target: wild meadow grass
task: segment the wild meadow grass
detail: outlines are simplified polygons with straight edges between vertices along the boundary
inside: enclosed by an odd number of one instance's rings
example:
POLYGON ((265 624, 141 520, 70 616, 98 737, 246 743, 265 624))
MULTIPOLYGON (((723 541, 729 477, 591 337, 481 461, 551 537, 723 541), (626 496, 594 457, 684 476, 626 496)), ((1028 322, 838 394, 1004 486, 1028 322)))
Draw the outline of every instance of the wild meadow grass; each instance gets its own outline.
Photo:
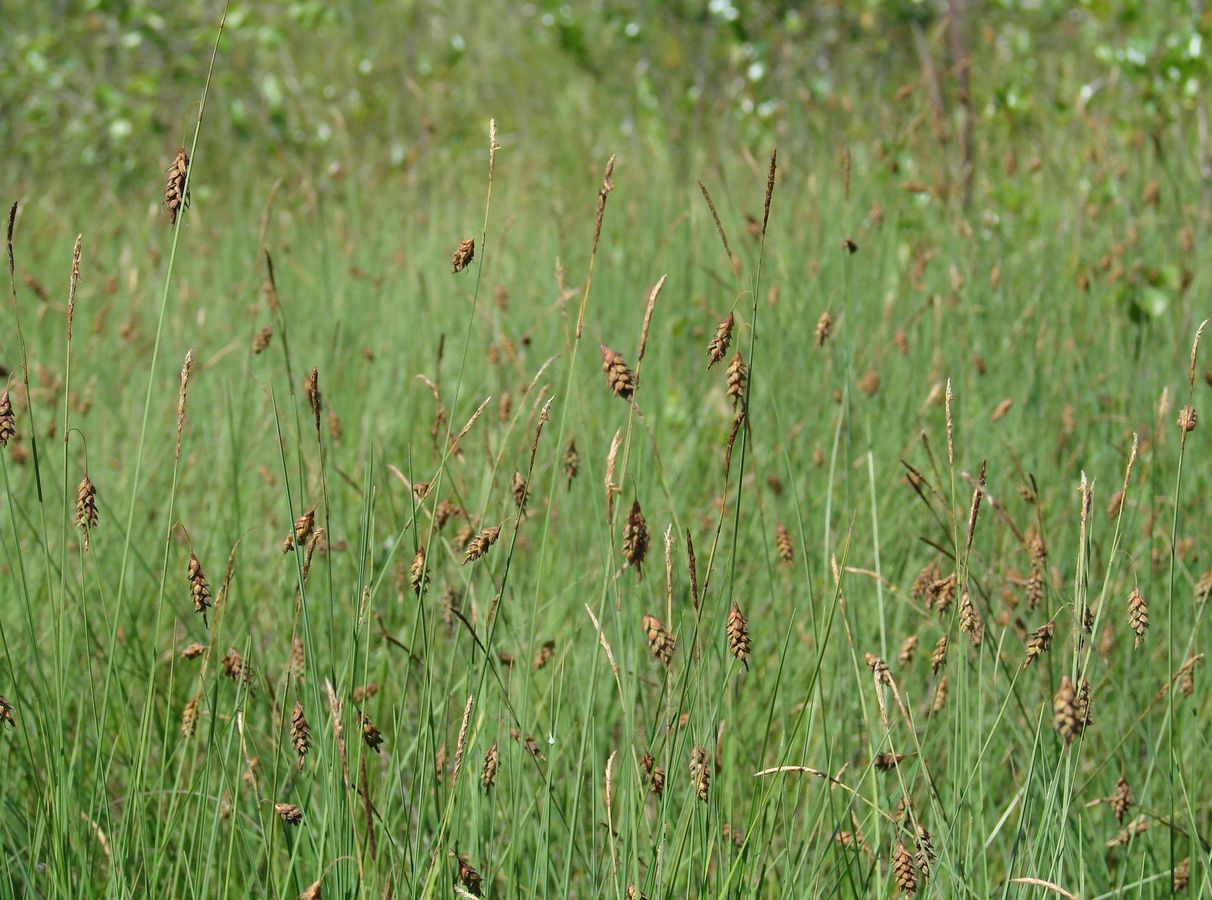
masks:
POLYGON ((1210 588, 1205 420, 1212 348, 1199 347, 1208 285, 1198 257, 1208 229, 1194 154, 1152 154, 1142 134, 1058 115, 1055 140, 986 123, 966 151, 931 134, 929 70, 860 125, 843 102, 819 114, 837 129, 787 126, 752 142, 721 129, 714 144, 625 138, 582 109, 564 154, 486 106, 479 129, 385 174, 368 164, 299 171, 228 149, 208 89, 225 64, 223 38, 211 31, 183 144, 143 149, 142 194, 89 193, 87 175, 68 192, 23 171, 8 232, 10 311, 0 348, 6 392, 0 403, 0 696, 3 893, 14 896, 862 896, 1021 897, 1203 896, 1211 890, 1206 598, 1210 588))

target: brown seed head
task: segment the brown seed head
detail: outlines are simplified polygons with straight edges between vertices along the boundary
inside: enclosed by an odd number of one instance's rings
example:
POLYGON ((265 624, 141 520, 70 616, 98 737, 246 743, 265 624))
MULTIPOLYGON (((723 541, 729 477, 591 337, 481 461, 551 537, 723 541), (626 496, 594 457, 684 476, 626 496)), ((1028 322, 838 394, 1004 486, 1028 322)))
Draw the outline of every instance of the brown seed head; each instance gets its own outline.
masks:
POLYGON ((194 659, 202 655, 206 651, 206 646, 200 643, 194 642, 182 649, 181 654, 182 658, 188 660, 194 659))
POLYGON ((194 735, 196 729, 197 711, 200 696, 196 695, 188 701, 182 713, 181 730, 183 737, 188 738, 194 735))
POLYGON ((465 857, 457 856, 458 866, 457 879, 470 895, 481 898, 483 889, 483 881, 481 876, 470 864, 465 857))
POLYGON ((726 395, 731 402, 734 410, 743 407, 748 381, 748 368, 744 362, 739 351, 733 356, 726 373, 726 395))
POLYGON ((892 866, 894 878, 900 891, 907 895, 912 895, 917 893, 919 886, 919 876, 912 857, 902 842, 898 841, 892 856, 892 866))
POLYGON ((266 350, 270 343, 273 333, 271 328, 265 327, 258 331, 253 340, 252 345, 252 351, 253 355, 258 355, 266 350))
POLYGON ((1197 415, 1193 406, 1187 405, 1180 410, 1177 420, 1178 427, 1184 432, 1189 432, 1193 431, 1197 423, 1197 415))
POLYGON ((637 576, 642 578, 642 566, 649 544, 649 535, 645 519, 638 500, 633 500, 633 505, 624 523, 623 534, 622 552, 627 564, 636 569, 637 576))
POLYGON ((555 644, 555 640, 548 640, 543 643, 537 652, 532 662, 532 666, 535 671, 540 670, 546 666, 552 658, 555 644))
POLYGON ((929 878, 932 866, 936 858, 931 833, 919 824, 916 827, 914 862, 924 878, 929 878))
POLYGON ((641 759, 641 764, 647 779, 650 791, 659 798, 663 793, 665 781, 665 772, 656 763, 654 758, 650 752, 645 752, 641 759))
POLYGON ((882 772, 888 772, 895 768, 906 758, 906 754, 898 754, 890 752, 882 752, 876 754, 873 760, 873 764, 876 769, 882 772))
POLYGON ((367 747, 377 753, 381 752, 380 748, 384 741, 384 737, 369 717, 364 714, 360 714, 360 719, 362 730, 362 738, 367 747))
POLYGON ((730 313, 717 327, 717 331, 707 347, 708 363, 707 368, 709 369, 722 360, 726 353, 731 342, 734 325, 734 314, 730 313))
POLYGON ((789 531, 783 523, 777 523, 775 530, 775 537, 778 554, 781 562, 788 564, 792 562, 794 558, 794 554, 792 540, 789 531))
POLYGON ((203 613, 208 608, 212 606, 212 596, 210 587, 199 561, 195 554, 191 552, 188 567, 188 578, 191 590, 191 595, 196 612, 203 613))
POLYGON ((322 884, 319 879, 309 885, 299 896, 299 900, 321 900, 322 896, 321 888, 322 884))
POLYGON ((651 615, 645 615, 641 621, 651 650, 654 656, 668 668, 671 664, 672 656, 676 649, 676 640, 660 620, 651 615))
POLYGON ((1105 844, 1106 848, 1110 849, 1128 844, 1134 838, 1148 829, 1150 821, 1146 815, 1141 814, 1105 844))
POLYGON ((912 662, 916 654, 920 644, 920 640, 917 634, 911 634, 904 639, 898 653, 898 662, 903 665, 907 665, 912 662))
POLYGON ((351 692, 351 698, 355 704, 361 704, 366 701, 371 699, 379 693, 380 689, 379 684, 371 682, 357 687, 351 692))
POLYGON ((511 492, 516 506, 520 514, 524 513, 528 496, 528 488, 526 480, 519 471, 515 471, 511 485, 511 492))
POLYGON ((1130 786, 1125 777, 1121 774, 1117 779, 1114 791, 1110 799, 1113 812, 1118 822, 1123 823, 1129 809, 1134 803, 1133 795, 1130 786))
POLYGON ((1026 644, 1026 657, 1023 664, 1024 668, 1028 667, 1038 657, 1049 650, 1055 627, 1054 621, 1050 621, 1029 634, 1026 644))
POLYGON ((84 549, 89 549, 89 532, 97 526, 98 518, 96 499, 96 489, 86 473, 79 484, 77 494, 75 512, 75 524, 82 529, 84 549))
POLYGON ((501 530, 500 526, 493 526, 484 529, 469 540, 465 548, 465 558, 464 563, 472 562, 482 557, 497 540, 501 530))
POLYGON ((481 777, 481 782, 485 791, 490 790, 495 782, 499 767, 499 752, 498 745, 495 741, 485 754, 482 768, 481 777))
POLYGON ((474 239, 469 238, 461 241, 458 247, 452 257, 452 272, 457 273, 462 271, 473 261, 475 246, 474 239))
POLYGON ((577 476, 580 466, 580 457, 575 444, 575 440, 572 440, 564 454, 563 461, 563 472, 567 480, 568 489, 570 489, 573 479, 577 476))
POLYGON ((815 331, 817 347, 822 347, 833 333, 833 320, 831 314, 827 310, 823 312, 818 320, 815 331))
POLYGON ((301 809, 297 804, 283 803, 277 803, 274 807, 275 812, 282 822, 287 824, 296 825, 302 822, 303 814, 301 809))
POLYGON ((6 446, 11 438, 16 437, 15 418, 8 391, 4 391, 0 396, 0 446, 6 446))
POLYGON ((426 557, 425 548, 422 544, 417 549, 409 569, 409 585, 414 594, 419 597, 424 593, 429 581, 429 573, 426 566, 426 557))
POLYGON ((707 802, 709 794, 711 773, 706 749, 701 746, 696 746, 692 749, 690 765, 690 770, 692 785, 701 801, 707 802))
POLYGON ((1174 894, 1180 894, 1186 892, 1190 882, 1190 857, 1185 858, 1174 867, 1172 878, 1172 890, 1174 894))
POLYGON ((1068 676, 1063 676, 1061 684, 1054 698, 1054 726, 1067 743, 1071 744, 1081 735, 1086 723, 1085 711, 1081 707, 1077 691, 1068 676))
POLYGON ((625 363, 620 353, 602 344, 600 348, 602 359, 602 368, 606 376, 608 385, 613 393, 625 400, 630 400, 634 392, 634 375, 625 363))
POLYGON ((1148 604, 1137 587, 1133 587, 1128 597, 1128 611, 1129 625, 1135 636, 1134 647, 1138 647, 1149 624, 1148 609, 1148 604))
POLYGON ((943 635, 937 641, 930 658, 932 673, 936 675, 941 668, 945 665, 948 641, 947 636, 943 635))
POLYGON ((733 602, 727 618, 726 629, 728 644, 730 653, 748 669, 747 661, 750 651, 750 642, 748 620, 742 613, 738 604, 733 602))
POLYGON ((298 767, 301 772, 311 744, 311 732, 301 703, 296 702, 291 715, 290 734, 291 741, 298 757, 298 767))
POLYGON ((967 635, 974 646, 979 647, 983 643, 984 625, 978 609, 972 601, 968 589, 965 587, 961 594, 960 609, 960 629, 967 635))
POLYGON ((304 389, 314 418, 315 429, 318 436, 321 428, 322 397, 318 381, 318 369, 314 367, 305 379, 304 389))
POLYGON ((180 148, 173 162, 166 170, 167 174, 165 190, 165 205, 168 211, 170 225, 176 225, 180 211, 189 206, 189 195, 186 188, 186 183, 189 164, 189 158, 184 148, 180 148))

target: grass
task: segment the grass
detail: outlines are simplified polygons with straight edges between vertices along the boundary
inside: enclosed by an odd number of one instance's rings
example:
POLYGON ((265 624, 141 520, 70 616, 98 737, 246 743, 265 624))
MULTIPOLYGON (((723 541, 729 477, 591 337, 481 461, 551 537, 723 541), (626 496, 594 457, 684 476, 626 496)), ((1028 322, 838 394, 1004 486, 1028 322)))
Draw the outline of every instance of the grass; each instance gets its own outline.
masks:
POLYGON ((326 171, 303 154, 269 164, 230 134, 225 40, 210 24, 214 68, 175 99, 199 125, 189 147, 191 205, 172 228, 150 194, 179 143, 144 149, 137 192, 125 193, 127 164, 95 174, 106 202, 28 169, 6 187, 20 203, 13 232, 12 323, 0 345, 19 436, 0 452, 4 489, 0 519, 0 693, 13 707, 0 736, 4 895, 347 896, 886 896, 909 884, 928 897, 1167 896, 1185 860, 1188 897, 1210 890, 1206 620, 1205 423, 1179 430, 1184 404, 1203 414, 1212 368, 1195 348, 1207 282, 1195 255, 1209 225, 1194 202, 1202 183, 1188 130, 1160 131, 1160 154, 1110 109, 1060 110, 1032 131, 981 118, 970 206, 964 209, 957 147, 937 145, 921 72, 896 70, 915 89, 900 102, 856 84, 868 123, 839 98, 768 129, 694 117, 627 138, 623 113, 571 62, 546 64, 565 79, 558 115, 539 116, 514 97, 434 125, 433 146, 400 168, 379 169, 380 135, 326 171), (631 400, 613 394, 595 346, 614 347, 634 375, 631 400), (85 473, 96 487, 99 521, 85 542, 75 520, 76 487, 85 473), (649 535, 641 570, 623 529, 637 500, 649 535), (197 614, 187 572, 191 552, 204 570, 214 607, 197 614), (708 345, 729 313, 735 320, 728 355, 708 370, 708 345), (65 295, 76 234, 83 234, 70 340, 65 295), (725 369, 739 349, 749 376, 734 406, 725 369), (498 538, 468 563, 463 538, 493 526, 498 538), (1134 587, 1149 609, 1139 646, 1128 616, 1134 587), (291 714, 298 703, 311 735, 301 767, 291 714), (1051 644, 1026 665, 1029 635, 1051 622, 1051 644), (193 356, 177 457, 180 366, 193 356), (1133 798, 1119 821, 1110 802, 1122 775, 1133 798), (452 274, 452 253, 472 237, 475 258, 452 274), (283 541, 310 509, 315 523, 283 553, 283 541), (425 589, 416 595, 409 570, 423 547, 425 589), (746 621, 749 650, 737 658, 737 614, 746 621), (574 441, 580 471, 569 481, 565 453, 574 441), (922 828, 936 858, 921 861, 922 828))

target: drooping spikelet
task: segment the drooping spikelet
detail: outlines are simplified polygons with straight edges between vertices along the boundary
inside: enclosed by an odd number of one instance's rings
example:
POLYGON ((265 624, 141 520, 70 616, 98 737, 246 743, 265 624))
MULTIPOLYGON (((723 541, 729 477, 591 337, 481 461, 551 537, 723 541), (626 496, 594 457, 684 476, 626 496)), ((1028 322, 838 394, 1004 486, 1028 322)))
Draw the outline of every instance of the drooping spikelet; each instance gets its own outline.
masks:
POLYGON ((575 440, 570 440, 569 445, 563 456, 563 472, 567 480, 567 486, 570 490, 572 482, 578 474, 580 466, 580 457, 575 444, 575 440))
POLYGON ((458 866, 457 878, 465 891, 475 897, 481 897, 483 890, 483 880, 481 876, 471 865, 467 859, 461 856, 457 856, 458 866))
POLYGON ((452 272, 457 273, 463 270, 473 261, 475 245, 474 239, 469 238, 460 242, 459 246, 454 253, 452 257, 452 272))
POLYGON ((274 807, 276 813, 280 820, 287 824, 296 825, 302 821, 303 814, 301 809, 297 804, 283 803, 277 803, 274 807))
POLYGON ((189 195, 186 189, 186 180, 190 161, 185 149, 180 148, 174 160, 166 170, 167 176, 165 190, 165 205, 168 211, 170 225, 175 225, 180 212, 189 205, 189 195))
POLYGON ((251 348, 253 355, 259 355, 267 349, 271 341, 273 332, 271 328, 266 327, 259 330, 254 337, 251 348))
POLYGON ((192 737, 196 730, 197 710, 200 695, 196 695, 187 702, 182 714, 181 727, 181 734, 187 738, 192 737))
POLYGON ((711 773, 706 749, 701 746, 696 746, 692 749, 690 765, 690 771, 692 784, 700 800, 706 803, 709 795, 711 773))
POLYGON ((889 752, 879 752, 872 758, 873 766, 879 771, 884 772, 888 772, 894 769, 906 758, 905 754, 900 754, 889 752))
POLYGON ((299 900, 322 900, 322 882, 317 880, 306 887, 299 895, 299 900))
POLYGON ((97 526, 98 518, 96 499, 96 489, 86 473, 79 484, 77 494, 75 512, 75 523, 82 529, 83 537, 83 545, 86 551, 89 547, 89 539, 91 530, 97 526))
POLYGON ((1063 676, 1061 684, 1054 698, 1054 727, 1064 739, 1067 744, 1071 744, 1081 735, 1086 723, 1086 716, 1078 697, 1078 693, 1069 677, 1063 676))
POLYGON ((1198 418, 1194 407, 1187 405, 1180 410, 1177 419, 1178 427, 1184 432, 1192 432, 1196 426, 1198 418))
POLYGON ((1050 621, 1029 634, 1026 643, 1026 655, 1023 665, 1025 669, 1038 657, 1049 650, 1055 627, 1054 621, 1050 621))
POLYGON ((520 514, 524 514, 528 495, 528 488, 526 480, 519 471, 515 471, 511 485, 511 492, 516 506, 520 514))
POLYGON ((832 334, 833 326, 833 319, 827 310, 823 312, 818 320, 815 331, 817 347, 823 346, 832 334))
POLYGON ((734 315, 730 312, 726 318, 717 326, 717 331, 707 347, 708 363, 707 368, 709 369, 722 360, 726 353, 731 342, 734 324, 734 315))
POLYGON ((321 429, 322 395, 318 384, 318 368, 313 368, 305 379, 304 390, 313 414, 315 429, 318 437, 321 429))
POLYGON ((781 562, 788 564, 792 562, 794 558, 794 551, 790 533, 784 524, 778 522, 775 529, 775 537, 778 554, 781 562))
POLYGON ((306 512, 297 519, 293 529, 284 540, 282 550, 283 554, 289 553, 295 546, 304 547, 313 530, 315 519, 315 512, 314 508, 306 512))
POLYGON ((355 688, 351 693, 351 697, 355 704, 361 704, 366 701, 371 699, 379 693, 381 685, 371 682, 355 688))
POLYGON ((911 591, 911 596, 915 599, 921 601, 929 606, 930 588, 942 575, 936 562, 931 561, 919 572, 914 581, 911 591))
POLYGON ((429 583, 429 573, 426 566, 426 557, 425 548, 422 544, 417 549, 409 569, 409 585, 414 594, 419 598, 429 583))
POLYGON ((206 645, 196 642, 192 642, 181 650, 181 658, 188 660, 192 660, 201 656, 207 650, 206 645))
POLYGON ((233 648, 230 648, 221 661, 223 673, 226 677, 238 684, 242 683, 248 686, 251 692, 256 679, 251 668, 246 663, 242 655, 233 648))
POLYGON ((899 663, 903 665, 907 665, 912 662, 918 650, 920 643, 919 637, 915 634, 911 634, 905 638, 901 645, 897 658, 899 663))
POLYGON ((620 353, 602 344, 600 348, 602 359, 602 368, 606 376, 608 385, 614 394, 625 400, 630 400, 634 392, 634 375, 625 363, 620 353))
POLYGON ((919 824, 916 827, 916 831, 914 860, 923 877, 928 879, 936 857, 930 832, 919 824))
POLYGON ((948 641, 947 636, 943 635, 938 640, 932 652, 930 659, 932 674, 937 675, 938 671, 945 665, 948 641))
POLYGON ((1134 647, 1138 647, 1149 624, 1148 609, 1148 604, 1137 587, 1133 587, 1128 597, 1128 618, 1130 627, 1135 636, 1134 647))
POLYGON ((532 666, 535 671, 541 670, 549 663, 552 658, 555 644, 555 640, 547 640, 540 647, 532 661, 532 666))
POLYGON ((892 866, 894 878, 900 891, 907 895, 912 895, 917 893, 919 886, 918 874, 913 858, 902 842, 898 841, 892 856, 892 866))
POLYGON ((659 661, 667 667, 671 665, 672 656, 676 649, 676 640, 660 620, 651 615, 645 615, 641 621, 652 653, 659 661))
POLYGON ((188 567, 188 578, 191 590, 191 596, 196 612, 203 613, 212 606, 212 600, 211 589, 196 554, 191 552, 188 567))
POLYGON ((961 595, 959 614, 961 630, 967 635, 974 646, 980 647, 983 641, 984 625, 978 609, 972 601, 968 590, 966 586, 961 595))
POLYGON ((738 604, 734 601, 727 617, 726 628, 729 651, 736 658, 748 669, 747 659, 750 651, 750 642, 748 620, 742 613, 738 604))
POLYGON ((726 373, 726 395, 729 399, 734 410, 743 406, 748 382, 748 368, 744 362, 739 351, 733 356, 726 373))
POLYGON ((296 702, 291 715, 290 732, 291 741, 298 757, 298 767, 301 772, 311 744, 311 734, 309 725, 305 716, 303 708, 300 702, 296 702))
POLYGON ((1133 796, 1130 785, 1122 774, 1117 779, 1114 791, 1110 799, 1112 810, 1118 822, 1123 823, 1129 809, 1134 803, 1133 796))
POLYGON ((624 523, 623 534, 622 552, 627 564, 635 568, 638 577, 642 578, 642 566, 649 544, 649 534, 646 525, 646 521, 637 498, 633 501, 633 505, 624 523))
POLYGON ((644 771, 651 792, 659 798, 663 793, 665 781, 665 771, 657 765, 654 758, 650 752, 645 752, 641 759, 641 765, 644 771))
POLYGON ((926 603, 927 607, 937 610, 940 614, 946 612, 955 598, 957 581, 954 571, 947 576, 937 579, 929 585, 927 590, 926 603))
POLYGON ((11 438, 16 437, 15 418, 10 399, 9 391, 4 391, 0 396, 0 446, 6 446, 11 438))
POLYGON ((484 790, 486 791, 490 790, 495 782, 499 768, 499 750, 498 745, 495 741, 485 754, 481 774, 481 783, 484 790))
POLYGON ((1128 844, 1134 838, 1148 829, 1150 821, 1146 815, 1141 814, 1113 837, 1105 843, 1106 849, 1111 849, 1128 844))
POLYGON ((475 561, 482 557, 497 540, 501 530, 500 526, 492 526, 482 530, 468 541, 465 548, 465 557, 464 564, 475 561))
POLYGON ((1175 866, 1172 876, 1172 890, 1174 894, 1185 893, 1190 883, 1190 857, 1185 858, 1175 866))
POLYGON ((360 718, 362 730, 362 737, 365 745, 377 753, 381 752, 380 747, 384 741, 384 737, 369 717, 364 714, 360 714, 360 718))

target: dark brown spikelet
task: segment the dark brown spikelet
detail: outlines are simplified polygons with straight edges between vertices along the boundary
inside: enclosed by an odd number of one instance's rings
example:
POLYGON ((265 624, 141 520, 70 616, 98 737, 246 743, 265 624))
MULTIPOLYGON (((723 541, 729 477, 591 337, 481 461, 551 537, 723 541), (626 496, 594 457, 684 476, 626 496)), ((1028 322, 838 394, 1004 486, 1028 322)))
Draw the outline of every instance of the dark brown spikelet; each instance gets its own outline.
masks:
POLYGON ((706 803, 709 795, 711 773, 706 749, 701 746, 696 746, 692 749, 690 765, 690 772, 692 784, 700 800, 706 803))
POLYGON ((918 650, 920 643, 920 639, 915 633, 905 638, 899 650, 897 658, 899 663, 903 665, 907 665, 912 662, 918 650))
POLYGON ((748 368, 744 362, 739 351, 733 356, 726 373, 726 395, 731 402, 733 409, 743 407, 748 380, 748 368))
POLYGON ((464 564, 477 560, 485 555, 490 547, 495 543, 499 536, 501 530, 500 526, 492 526, 482 530, 468 541, 465 548, 465 557, 464 564))
POLYGON ((948 610, 955 597, 957 580, 955 574, 951 573, 945 577, 937 579, 928 586, 926 598, 926 604, 928 608, 933 608, 941 614, 948 610))
POLYGON ((938 640, 932 652, 930 659, 932 674, 937 675, 938 671, 945 665, 948 641, 946 635, 942 635, 938 640))
POLYGON ((483 881, 481 876, 471 865, 467 859, 462 856, 457 856, 458 865, 457 880, 468 893, 475 897, 482 897, 483 881))
POLYGON ((707 368, 709 369, 722 360, 726 354, 731 342, 734 325, 734 314, 730 313, 717 327, 716 332, 707 348, 708 362, 707 368))
POLYGON ((572 482, 579 472, 580 464, 580 457, 575 444, 575 440, 571 440, 569 445, 563 456, 563 472, 567 480, 567 486, 570 490, 572 482))
POLYGON ((516 506, 520 514, 525 512, 526 503, 528 498, 528 486, 526 480, 519 471, 515 471, 511 485, 511 492, 516 506))
POLYGON ((452 257, 452 273, 458 273, 465 269, 474 259, 475 241, 470 238, 461 241, 458 247, 452 257))
POLYGON ((321 427, 322 397, 318 380, 318 369, 314 367, 305 379, 304 388, 313 415, 316 434, 320 435, 321 427))
POLYGON ((285 539, 283 543, 283 554, 288 553, 296 546, 304 547, 314 528, 315 516, 315 510, 311 509, 297 519, 292 531, 285 539))
POLYGON ((541 670, 549 663, 552 658, 555 644, 555 640, 549 640, 544 642, 537 652, 532 662, 532 666, 535 671, 541 670))
POLYGON ((495 782, 499 768, 499 750, 498 745, 495 741, 485 754, 481 774, 481 783, 484 790, 487 791, 491 789, 495 782))
POLYGON ((1054 621, 1050 621, 1029 634, 1026 643, 1026 655, 1023 665, 1025 669, 1038 657, 1049 650, 1055 627, 1054 621))
POLYGON ((409 569, 409 585, 414 594, 419 597, 424 593, 429 581, 429 575, 426 565, 426 556, 424 545, 418 547, 409 569))
POLYGON ((322 882, 318 880, 308 885, 299 896, 299 900, 322 900, 322 882))
POLYGON ((1079 701, 1078 693, 1069 677, 1064 675, 1060 686, 1054 697, 1054 727, 1063 738, 1067 744, 1071 744, 1081 735, 1086 723, 1085 711, 1079 701))
POLYGON ((620 353, 602 344, 600 348, 602 359, 602 368, 606 376, 608 386, 615 395, 625 400, 630 400, 634 392, 634 375, 625 363, 620 353))
POLYGON ((89 549, 90 532, 97 526, 98 518, 96 499, 96 489, 86 473, 79 484, 77 494, 75 512, 75 524, 82 529, 84 550, 89 549))
POLYGON ((884 772, 888 772, 894 769, 906 758, 905 754, 900 754, 889 752, 881 752, 876 754, 873 760, 874 767, 879 771, 884 772))
POLYGON ((651 615, 645 615, 642 620, 642 625, 652 653, 659 661, 667 667, 671 665, 672 656, 676 649, 676 640, 660 620, 651 615))
POLYGON ((195 694, 187 703, 183 710, 181 724, 181 732, 184 738, 188 738, 193 736, 196 730, 197 712, 199 700, 199 696, 195 694))
POLYGON ((1190 882, 1190 857, 1185 858, 1175 866, 1172 876, 1172 893, 1179 894, 1186 892, 1190 882))
POLYGON ((911 592, 912 597, 929 605, 930 587, 942 576, 936 562, 929 562, 917 575, 913 584, 911 592))
POLYGON ((176 225, 179 213, 189 205, 189 197, 186 187, 187 174, 190 161, 185 149, 181 148, 176 155, 175 159, 166 170, 167 176, 165 190, 165 205, 168 211, 170 225, 176 225))
POLYGON ((267 349, 271 341, 273 333, 271 328, 266 327, 259 330, 254 337, 251 348, 253 355, 259 355, 267 349))
POLYGON ((250 692, 254 683, 254 675, 251 669, 246 663, 241 654, 231 647, 221 661, 224 676, 237 683, 242 683, 249 686, 250 692))
POLYGON ((378 753, 384 741, 383 735, 367 715, 361 714, 360 718, 361 722, 363 740, 367 747, 378 753))
POLYGON ((196 554, 191 552, 188 567, 188 578, 190 585, 192 601, 196 612, 203 613, 212 606, 212 596, 210 587, 196 554))
POLYGON ((292 711, 290 727, 290 738, 298 758, 298 767, 301 772, 305 762, 305 758, 311 746, 311 732, 301 703, 296 702, 292 711))
POLYGON ((823 312, 818 320, 815 331, 816 341, 818 347, 822 347, 827 341, 832 334, 833 328, 833 320, 829 312, 823 312))
POLYGON ((750 638, 747 618, 743 615, 738 604, 734 601, 727 617, 726 628, 729 651, 736 658, 748 669, 747 661, 750 651, 750 638))
POLYGON ((794 554, 792 540, 789 531, 783 523, 777 523, 775 530, 775 535, 777 551, 781 562, 788 564, 792 562, 794 558, 794 554))
POLYGON ((15 418, 8 391, 4 391, 0 396, 0 446, 6 446, 11 438, 16 436, 15 418))
POLYGON ((1134 803, 1133 795, 1130 786, 1125 777, 1121 774, 1117 779, 1114 791, 1110 798, 1111 807, 1118 822, 1123 823, 1129 810, 1134 803))
POLYGON ((1149 625, 1148 608, 1147 602, 1141 594, 1138 588, 1134 587, 1128 597, 1128 618, 1130 627, 1134 634, 1134 647, 1138 647, 1149 625))
POLYGON ((978 609, 972 601, 968 590, 966 587, 962 592, 959 613, 961 630, 967 635, 974 646, 980 647, 983 641, 984 625, 978 609))
POLYGON ((898 889, 906 895, 912 895, 917 893, 919 886, 919 877, 913 858, 902 842, 898 841, 892 856, 892 865, 893 873, 898 889))
POLYGON ((656 763, 654 758, 650 752, 645 752, 641 759, 641 765, 644 771, 650 791, 659 798, 663 793, 665 781, 665 772, 656 763))
POLYGON ((302 822, 303 814, 301 809, 297 804, 283 803, 278 803, 274 805, 275 812, 281 821, 287 824, 296 825, 302 822))
POLYGON ((642 579, 642 566, 649 544, 649 535, 645 520, 638 499, 633 501, 633 505, 624 523, 623 534, 622 552, 627 564, 635 568, 638 577, 642 579))

